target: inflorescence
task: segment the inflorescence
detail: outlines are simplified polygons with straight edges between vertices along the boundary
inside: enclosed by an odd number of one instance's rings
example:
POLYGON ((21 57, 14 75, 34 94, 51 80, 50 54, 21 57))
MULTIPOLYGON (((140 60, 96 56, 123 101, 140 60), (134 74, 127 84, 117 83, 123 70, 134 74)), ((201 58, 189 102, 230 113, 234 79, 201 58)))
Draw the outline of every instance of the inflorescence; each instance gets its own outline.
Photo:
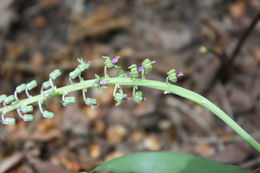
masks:
MULTIPOLYGON (((104 76, 99 76, 95 73, 95 81, 93 87, 100 88, 105 88, 109 80, 108 70, 113 68, 117 70, 117 77, 127 77, 132 79, 130 80, 134 80, 137 78, 145 79, 146 74, 152 71, 153 66, 156 62, 149 59, 144 60, 139 67, 135 64, 133 64, 128 67, 129 71, 125 71, 117 64, 121 56, 117 56, 111 59, 109 56, 103 56, 104 62, 104 76)), ((0 95, 0 103, 2 103, 4 108, 17 104, 21 101, 18 95, 24 92, 29 99, 33 97, 29 92, 38 86, 38 82, 34 80, 26 84, 22 84, 16 87, 13 95, 5 96, 7 95, 0 95)), ((142 103, 145 99, 143 95, 142 91, 138 90, 138 86, 133 86, 132 98, 126 95, 120 85, 116 84, 115 83, 113 95, 117 106, 119 105, 124 101, 128 101, 132 100, 136 103, 142 103)), ((60 77, 63 73, 58 69, 56 69, 49 74, 49 79, 41 84, 40 95, 46 98, 45 100, 54 96, 58 95, 56 92, 58 88, 55 83, 55 80, 60 77)), ((90 62, 85 62, 82 58, 78 60, 79 64, 73 71, 69 73, 69 80, 71 85, 79 82, 86 81, 82 78, 84 71, 90 68, 90 62)), ((17 113, 23 121, 31 121, 35 118, 32 114, 33 110, 33 105, 27 105, 25 104, 18 108, 17 109, 17 113)), ((183 76, 183 72, 177 72, 174 68, 167 73, 166 83, 177 82, 177 78, 183 76)), ((94 109, 94 106, 98 105, 96 98, 87 98, 87 89, 82 89, 82 92, 84 103, 94 109)), ((76 101, 76 97, 68 96, 69 93, 64 93, 61 98, 62 106, 69 106, 73 105, 76 101)), ((38 101, 38 105, 40 112, 44 118, 54 118, 54 113, 44 109, 44 101, 38 101)), ((6 117, 6 112, 1 112, 1 120, 2 124, 13 125, 17 124, 15 118, 10 117, 6 117)))

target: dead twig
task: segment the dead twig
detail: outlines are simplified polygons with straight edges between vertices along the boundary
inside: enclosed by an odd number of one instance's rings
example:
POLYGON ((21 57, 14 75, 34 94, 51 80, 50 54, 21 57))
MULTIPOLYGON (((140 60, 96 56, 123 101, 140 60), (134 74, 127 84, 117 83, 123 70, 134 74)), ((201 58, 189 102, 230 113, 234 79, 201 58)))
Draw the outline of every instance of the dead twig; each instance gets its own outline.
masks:
POLYGON ((240 51, 243 45, 250 34, 254 29, 260 19, 260 10, 258 13, 251 22, 250 24, 244 32, 238 42, 231 55, 228 60, 227 64, 228 66, 232 65, 240 51))

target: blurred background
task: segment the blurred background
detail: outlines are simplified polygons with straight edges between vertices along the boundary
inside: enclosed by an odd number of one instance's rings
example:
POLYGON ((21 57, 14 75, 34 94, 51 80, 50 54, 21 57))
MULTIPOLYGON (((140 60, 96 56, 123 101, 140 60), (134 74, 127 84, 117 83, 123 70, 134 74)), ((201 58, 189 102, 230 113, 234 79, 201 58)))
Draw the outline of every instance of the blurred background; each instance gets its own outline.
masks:
MULTIPOLYGON (((16 86, 34 79, 41 83, 47 79, 50 72, 58 67, 64 74, 57 82, 58 87, 69 84, 67 75, 79 64, 76 59, 80 57, 87 61, 92 61, 92 68, 85 73, 85 78, 92 79, 95 73, 102 75, 103 67, 102 55, 121 56, 119 63, 125 70, 131 63, 141 63, 146 57, 156 60, 155 68, 146 78, 164 81, 168 70, 175 68, 186 75, 176 84, 197 92, 205 96, 222 108, 255 138, 260 141, 260 34, 260 22, 256 24, 235 60, 227 66, 224 62, 230 57, 240 38, 260 10, 260 0, 112 0, 0 0, 0 94, 12 94, 16 86), (216 53, 200 53, 199 48, 203 45, 212 48, 216 53)), ((76 172, 82 170, 87 171, 106 160, 134 152, 157 150, 165 150, 195 154, 222 162, 234 164, 250 170, 258 170, 260 163, 260 156, 228 127, 203 107, 173 95, 165 95, 160 91, 145 88, 141 88, 145 95, 146 101, 139 105, 129 102, 116 107, 112 97, 113 87, 101 91, 93 89, 88 91, 89 95, 96 98, 100 104, 93 111, 82 103, 81 92, 73 93, 78 98, 77 104, 66 108, 61 105, 58 98, 49 100, 46 107, 57 115, 54 120, 42 119, 36 107, 34 112, 35 120, 29 124, 17 119, 17 126, 6 126, 0 125, 0 172, 23 173, 38 173, 53 172, 57 173, 76 172)), ((125 88, 125 92, 131 95, 131 88, 125 88)), ((17 116, 15 111, 8 116, 17 116)), ((35 94, 39 93, 39 89, 35 89, 35 94)))

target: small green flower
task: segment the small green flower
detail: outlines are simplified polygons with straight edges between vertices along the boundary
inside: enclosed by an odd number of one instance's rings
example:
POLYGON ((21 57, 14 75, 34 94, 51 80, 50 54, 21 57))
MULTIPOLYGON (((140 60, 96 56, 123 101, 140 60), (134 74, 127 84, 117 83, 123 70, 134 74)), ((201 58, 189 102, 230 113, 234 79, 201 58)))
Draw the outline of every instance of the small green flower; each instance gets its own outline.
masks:
POLYGON ((16 124, 16 120, 13 118, 7 117, 7 119, 6 117, 2 123, 8 125, 15 125, 16 124))
POLYGON ((73 71, 69 73, 69 77, 72 79, 75 79, 81 75, 81 70, 78 68, 74 69, 73 71))
POLYGON ((55 94, 55 89, 51 88, 45 91, 43 91, 43 96, 45 97, 49 97, 55 94))
POLYGON ((44 118, 46 118, 50 119, 54 118, 54 113, 52 112, 46 111, 45 110, 42 114, 44 118))
POLYGON ((82 59, 78 59, 79 64, 80 63, 77 68, 82 72, 86 70, 87 69, 89 69, 90 65, 91 64, 87 63, 81 58, 82 59))
POLYGON ((0 95, 0 103, 4 102, 4 100, 5 100, 7 96, 5 95, 0 95))
POLYGON ((134 94, 134 99, 133 97, 134 102, 139 103, 137 104, 143 103, 141 102, 145 99, 143 99, 143 95, 142 91, 136 91, 134 94))
POLYGON ((50 73, 49 77, 53 80, 57 79, 62 73, 61 72, 59 69, 56 69, 50 73))
POLYGON ((76 99, 75 97, 65 97, 63 100, 63 104, 62 102, 63 106, 72 106, 74 103, 75 105, 76 99))
POLYGON ((207 53, 211 52, 211 49, 205 46, 201 46, 199 50, 200 50, 201 53, 207 53))
POLYGON ((36 80, 34 80, 26 84, 26 86, 27 90, 31 90, 35 88, 35 86, 36 88, 38 84, 36 80))
POLYGON ((5 104, 9 104, 15 101, 15 97, 12 95, 9 96, 4 99, 5 104))
POLYGON ((48 89, 52 86, 51 85, 50 81, 45 81, 45 83, 44 81, 42 85, 43 89, 48 89))
POLYGON ((15 91, 18 93, 20 93, 24 91, 25 91, 26 87, 26 84, 22 84, 18 86, 17 86, 15 91))
POLYGON ((120 91, 114 94, 114 99, 116 102, 116 106, 120 105, 125 97, 127 97, 127 94, 124 94, 122 89, 121 88, 118 90, 120 91))
POLYGON ((98 103, 96 99, 92 98, 87 98, 84 100, 86 105, 91 106, 92 111, 93 110, 95 105, 99 104, 98 103))
POLYGON ((168 75, 166 79, 167 83, 169 82, 167 81, 176 82, 177 82, 177 77, 176 70, 175 69, 171 69, 168 73, 167 71, 167 75, 168 75))
POLYGON ((146 59, 142 62, 142 66, 144 69, 144 73, 146 74, 152 71, 153 67, 152 65, 157 62, 153 61, 151 61, 151 60, 147 58, 148 59, 146 59))
POLYGON ((21 107, 21 111, 24 113, 29 113, 33 111, 33 106, 29 105, 27 106, 23 106, 21 107))
POLYGON ((93 98, 86 98, 85 102, 87 106, 88 105, 90 106, 93 105, 97 105, 97 100, 93 98))
POLYGON ((108 82, 107 78, 103 77, 98 76, 100 75, 95 74, 96 80, 94 86, 95 86, 102 89, 107 88, 106 86, 105 86, 108 82))
POLYGON ((23 120, 26 121, 33 121, 34 118, 33 115, 29 114, 24 114, 23 116, 23 120))
POLYGON ((116 74, 117 77, 127 77, 127 72, 123 71, 125 70, 119 69, 116 74))
POLYGON ((104 61, 105 67, 110 68, 116 68, 119 66, 115 65, 118 61, 119 57, 119 56, 116 57, 111 60, 112 59, 108 56, 102 56, 103 59, 105 59, 105 63, 104 61))
POLYGON ((137 65, 136 64, 132 64, 132 65, 128 67, 130 69, 130 73, 129 74, 131 78, 138 78, 139 77, 139 73, 137 67, 137 65))

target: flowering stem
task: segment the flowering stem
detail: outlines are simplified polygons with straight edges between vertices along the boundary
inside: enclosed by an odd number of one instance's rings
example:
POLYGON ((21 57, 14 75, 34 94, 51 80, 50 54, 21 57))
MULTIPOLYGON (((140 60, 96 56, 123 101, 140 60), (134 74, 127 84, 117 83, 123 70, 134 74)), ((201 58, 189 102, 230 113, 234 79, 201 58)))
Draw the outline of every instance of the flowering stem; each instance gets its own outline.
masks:
MULTIPOLYGON (((123 86, 121 85, 140 86, 147 87, 156 89, 169 92, 185 98, 190 100, 201 105, 206 108, 213 113, 223 121, 231 128, 235 131, 255 149, 260 153, 260 144, 242 128, 223 111, 218 107, 207 99, 200 95, 194 92, 184 88, 174 85, 152 80, 140 79, 123 78, 119 78, 115 77, 116 78, 106 78, 107 82, 108 81, 106 85, 118 85, 123 86)), ((56 89, 55 94, 49 97, 44 97, 43 94, 37 95, 20 101, 15 104, 4 107, 0 109, 0 113, 7 113, 11 111, 21 107, 21 106, 36 103, 40 101, 44 101, 53 97, 58 96, 75 91, 90 88, 95 86, 97 79, 83 81, 59 88, 56 89)))

